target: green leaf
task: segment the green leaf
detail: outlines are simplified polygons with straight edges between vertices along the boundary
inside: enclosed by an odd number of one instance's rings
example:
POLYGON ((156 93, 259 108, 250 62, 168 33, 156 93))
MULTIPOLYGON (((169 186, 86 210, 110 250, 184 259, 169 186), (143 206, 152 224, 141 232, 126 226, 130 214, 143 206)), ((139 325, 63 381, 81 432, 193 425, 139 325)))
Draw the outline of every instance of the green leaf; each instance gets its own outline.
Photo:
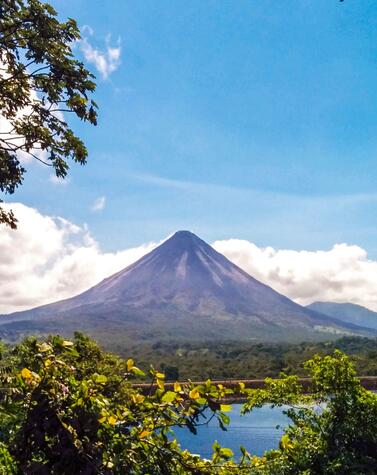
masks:
POLYGON ((131 368, 131 372, 136 376, 145 377, 145 373, 140 369, 139 368, 134 366, 134 367, 131 368))
POLYGON ((215 440, 212 446, 212 447, 214 451, 218 451, 222 448, 221 447, 217 440, 215 440))
POLYGON ((167 391, 163 396, 161 399, 163 402, 167 402, 170 403, 174 401, 176 399, 177 395, 174 391, 167 391))
POLYGON ((220 420, 224 423, 222 424, 228 425, 230 422, 230 417, 227 415, 223 413, 219 413, 219 416, 220 420))
POLYGON ((233 457, 234 454, 232 450, 228 448, 221 448, 220 450, 220 454, 222 457, 227 459, 233 457))
POLYGON ((131 357, 130 359, 128 359, 126 363, 127 367, 127 370, 130 372, 134 366, 134 361, 131 357))
POLYGON ((94 381, 98 384, 106 384, 108 380, 108 378, 104 375, 96 374, 98 375, 94 375, 94 381))
POLYGON ((201 405, 203 405, 207 403, 207 400, 205 398, 201 397, 200 396, 197 400, 196 398, 196 402, 201 405))

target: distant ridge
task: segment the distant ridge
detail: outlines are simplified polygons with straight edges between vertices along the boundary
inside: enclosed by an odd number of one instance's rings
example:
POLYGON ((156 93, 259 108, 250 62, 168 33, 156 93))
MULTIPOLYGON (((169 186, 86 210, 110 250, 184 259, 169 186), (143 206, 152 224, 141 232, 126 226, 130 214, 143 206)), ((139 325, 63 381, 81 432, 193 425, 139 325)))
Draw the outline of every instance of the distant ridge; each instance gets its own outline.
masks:
POLYGON ((4 316, 0 320, 0 334, 12 338, 24 333, 47 332, 71 333, 75 330, 84 331, 107 342, 121 342, 128 339, 136 340, 141 339, 230 339, 279 341, 326 338, 336 335, 364 332, 362 328, 335 319, 299 305, 252 277, 215 250, 204 241, 189 231, 178 231, 154 250, 123 270, 105 279, 97 285, 75 297, 33 309, 4 316))
POLYGON ((360 305, 349 303, 321 302, 314 302, 306 307, 310 309, 330 316, 336 318, 342 322, 349 323, 377 330, 377 313, 367 308, 360 305))

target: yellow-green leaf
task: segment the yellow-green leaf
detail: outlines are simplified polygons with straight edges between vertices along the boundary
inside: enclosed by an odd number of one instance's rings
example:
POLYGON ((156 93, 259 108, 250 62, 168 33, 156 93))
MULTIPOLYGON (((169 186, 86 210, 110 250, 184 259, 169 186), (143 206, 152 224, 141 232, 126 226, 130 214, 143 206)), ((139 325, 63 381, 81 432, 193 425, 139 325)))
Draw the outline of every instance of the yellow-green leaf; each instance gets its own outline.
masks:
POLYGON ((199 391, 196 388, 192 389, 189 393, 189 397, 192 399, 197 399, 201 396, 200 395, 199 391))
POLYGON ((62 346, 65 347, 69 347, 73 346, 73 342, 66 340, 65 339, 62 343, 62 346))
POLYGON ((280 441, 280 445, 283 450, 285 450, 289 451, 293 446, 293 445, 288 435, 286 434, 284 435, 283 435, 280 441))
POLYGON ((144 377, 145 375, 145 373, 140 369, 137 367, 135 366, 131 368, 132 373, 137 376, 144 377))
POLYGON ((98 374, 94 376, 94 379, 96 383, 101 384, 106 384, 107 380, 107 377, 104 375, 100 375, 98 374))
POLYGON ((114 416, 110 416, 108 419, 108 423, 111 425, 115 425, 117 421, 117 420, 114 416))
POLYGON ((141 403, 145 400, 145 396, 144 396, 141 394, 133 394, 132 396, 132 400, 135 404, 140 403, 141 403))
POLYGON ((43 342, 42 344, 38 345, 38 350, 43 353, 44 352, 50 351, 52 349, 51 345, 47 344, 49 343, 43 342))
POLYGON ((130 371, 131 371, 131 370, 134 366, 134 361, 131 357, 130 359, 128 359, 126 363, 127 367, 127 370, 130 371))
POLYGON ((21 372, 21 374, 22 378, 27 379, 31 379, 32 377, 32 373, 29 369, 25 368, 23 368, 21 372))
POLYGON ((164 389, 164 383, 161 379, 157 379, 156 383, 158 388, 160 389, 164 389))
POLYGON ((161 398, 163 402, 167 402, 170 403, 174 401, 176 399, 177 395, 174 391, 167 391, 161 398))
POLYGON ((220 451, 221 456, 225 458, 230 458, 234 455, 232 450, 228 448, 221 448, 220 451))

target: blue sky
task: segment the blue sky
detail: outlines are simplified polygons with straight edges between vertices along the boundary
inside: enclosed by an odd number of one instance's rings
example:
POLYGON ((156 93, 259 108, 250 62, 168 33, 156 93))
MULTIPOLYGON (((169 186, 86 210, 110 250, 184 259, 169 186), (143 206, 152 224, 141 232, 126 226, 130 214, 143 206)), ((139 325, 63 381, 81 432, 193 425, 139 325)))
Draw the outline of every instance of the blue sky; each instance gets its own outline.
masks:
MULTIPOLYGON (((57 0, 52 3, 63 17, 76 18, 93 50, 106 51, 107 44, 121 51, 120 63, 105 79, 92 63, 85 62, 97 76, 98 86, 95 98, 101 108, 98 128, 73 123, 89 149, 89 161, 86 167, 72 166, 69 183, 64 186, 48 181, 49 171, 36 164, 30 167, 24 184, 13 198, 50 215, 60 215, 80 225, 86 222, 103 249, 112 251, 152 240, 156 241, 179 229, 190 229, 209 241, 233 237, 247 239, 261 246, 298 249, 324 249, 340 242, 360 245, 377 258, 377 6, 375 0, 346 0, 342 4, 336 0, 239 0, 141 1, 57 0), (104 196, 103 209, 93 211, 93 202, 104 196)), ((74 51, 84 60, 82 49, 77 45, 74 51)))

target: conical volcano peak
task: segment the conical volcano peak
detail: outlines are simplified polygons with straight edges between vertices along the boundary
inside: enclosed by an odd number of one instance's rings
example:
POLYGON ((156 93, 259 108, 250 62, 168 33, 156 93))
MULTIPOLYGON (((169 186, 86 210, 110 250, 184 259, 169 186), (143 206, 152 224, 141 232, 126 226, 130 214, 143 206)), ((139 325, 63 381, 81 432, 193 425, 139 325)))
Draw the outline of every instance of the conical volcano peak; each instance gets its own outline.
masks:
POLYGON ((187 236, 185 237, 193 236, 198 237, 195 234, 188 230, 178 230, 172 235, 175 236, 187 236))
POLYGON ((180 230, 178 231, 177 231, 172 235, 170 239, 175 240, 200 240, 200 238, 190 231, 186 230, 180 230))
POLYGON ((184 251, 194 250, 196 248, 206 246, 210 247, 206 242, 193 233, 187 230, 180 230, 175 232, 172 236, 163 243, 163 247, 175 248, 184 251))
POLYGON ((150 252, 132 264, 79 295, 65 300, 17 314, 16 328, 20 328, 19 323, 24 320, 29 325, 32 319, 35 328, 40 332, 50 328, 63 334, 68 330, 95 331, 111 338, 120 331, 129 338, 138 335, 142 339, 151 335, 159 335, 192 339, 250 339, 263 338, 291 339, 294 334, 310 337, 318 333, 317 328, 330 328, 329 335, 343 331, 344 323, 302 307, 253 278, 189 230, 179 230, 150 252), (51 328, 45 325, 50 321, 51 328))

